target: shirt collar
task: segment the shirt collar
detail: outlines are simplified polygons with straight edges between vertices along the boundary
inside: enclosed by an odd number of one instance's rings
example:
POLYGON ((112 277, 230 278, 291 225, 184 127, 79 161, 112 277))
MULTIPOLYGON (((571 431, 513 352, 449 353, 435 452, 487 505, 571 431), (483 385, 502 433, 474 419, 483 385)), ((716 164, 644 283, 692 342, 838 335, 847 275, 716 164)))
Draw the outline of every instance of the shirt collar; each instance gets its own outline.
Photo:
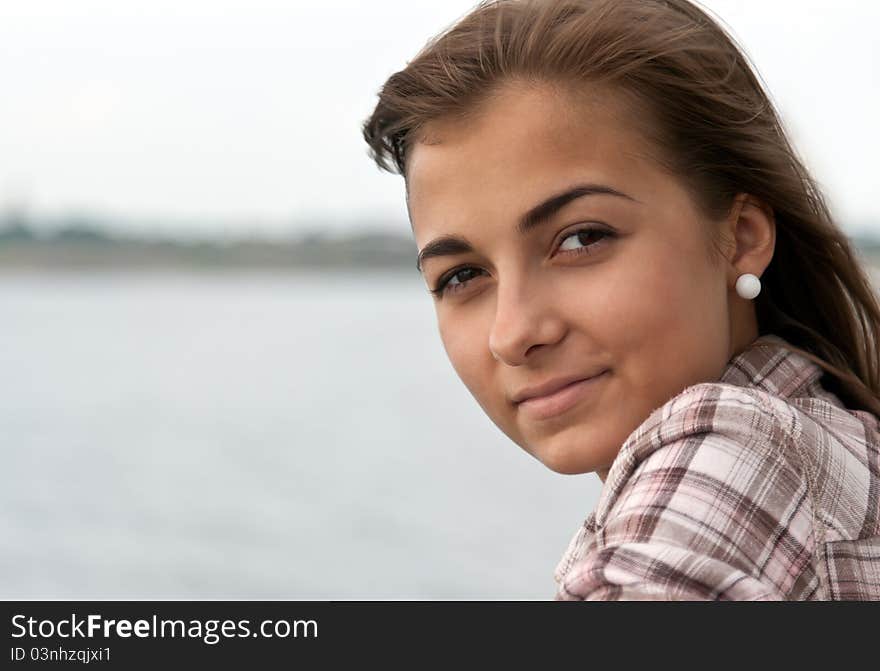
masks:
POLYGON ((773 334, 766 334, 757 338, 743 351, 731 358, 718 381, 744 387, 753 387, 777 396, 788 398, 808 397, 816 394, 816 385, 824 373, 823 369, 801 353, 789 349, 792 345, 780 336, 773 334))

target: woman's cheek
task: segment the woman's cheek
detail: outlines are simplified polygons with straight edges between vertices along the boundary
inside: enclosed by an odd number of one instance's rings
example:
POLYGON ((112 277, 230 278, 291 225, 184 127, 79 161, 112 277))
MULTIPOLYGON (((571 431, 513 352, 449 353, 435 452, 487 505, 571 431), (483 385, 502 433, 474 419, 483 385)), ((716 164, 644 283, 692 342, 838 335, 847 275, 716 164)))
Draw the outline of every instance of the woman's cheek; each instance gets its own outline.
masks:
POLYGON ((580 316, 580 320, 587 320, 592 336, 612 349, 625 349, 626 342, 636 342, 654 329, 662 327, 665 322, 671 318, 669 307, 677 298, 678 287, 663 280, 664 275, 655 259, 631 257, 609 265, 604 273, 594 275, 588 291, 575 292, 578 304, 571 312, 580 316))
POLYGON ((633 255, 625 267, 621 267, 619 276, 615 278, 617 321, 622 329, 636 337, 643 337, 646 332, 653 332, 655 336, 680 319, 680 314, 688 303, 689 288, 694 282, 691 268, 682 263, 682 259, 662 245, 656 245, 647 253, 633 255))
POLYGON ((488 334, 475 329, 463 317, 452 317, 446 320, 441 320, 439 331, 448 359, 459 377, 473 394, 481 394, 481 373, 492 359, 488 347, 488 334))

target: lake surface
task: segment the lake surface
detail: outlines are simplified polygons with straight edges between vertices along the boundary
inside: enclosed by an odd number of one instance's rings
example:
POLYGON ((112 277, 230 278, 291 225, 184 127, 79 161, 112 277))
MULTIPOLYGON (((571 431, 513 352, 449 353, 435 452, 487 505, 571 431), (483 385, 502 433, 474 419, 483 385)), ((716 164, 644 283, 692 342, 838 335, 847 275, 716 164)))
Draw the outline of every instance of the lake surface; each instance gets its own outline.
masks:
POLYGON ((437 332, 431 298, 417 277, 369 273, 346 275, 73 274, 50 276, 0 276, 0 375, 0 433, 4 442, 0 484, 0 598, 548 599, 554 592, 553 569, 578 525, 595 505, 601 484, 595 475, 555 475, 511 442, 486 418, 450 367, 437 332))

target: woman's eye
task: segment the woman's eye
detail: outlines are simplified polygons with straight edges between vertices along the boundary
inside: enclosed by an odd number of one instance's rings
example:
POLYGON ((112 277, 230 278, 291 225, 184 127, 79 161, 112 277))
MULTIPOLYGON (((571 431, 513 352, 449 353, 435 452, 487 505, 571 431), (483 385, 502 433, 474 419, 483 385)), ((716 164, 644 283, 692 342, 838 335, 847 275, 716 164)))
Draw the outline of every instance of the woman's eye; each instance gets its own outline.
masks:
POLYGON ((606 238, 611 237, 611 233, 602 229, 594 228, 585 228, 573 232, 565 237, 559 247, 559 250, 568 252, 581 253, 589 252, 591 248, 601 243, 606 238))
MULTIPOLYGON (((605 229, 595 228, 582 228, 567 235, 557 249, 569 255, 593 253, 594 249, 603 245, 607 238, 614 238, 614 233, 605 229)), ((445 295, 455 293, 462 290, 474 279, 486 273, 477 267, 463 267, 454 270, 441 277, 436 288, 428 290, 437 298, 441 298, 445 295)))
POLYGON ((430 289, 431 293, 438 297, 442 297, 444 293, 453 293, 459 290, 469 282, 483 272, 479 268, 467 267, 458 269, 451 273, 441 278, 436 289, 430 289))

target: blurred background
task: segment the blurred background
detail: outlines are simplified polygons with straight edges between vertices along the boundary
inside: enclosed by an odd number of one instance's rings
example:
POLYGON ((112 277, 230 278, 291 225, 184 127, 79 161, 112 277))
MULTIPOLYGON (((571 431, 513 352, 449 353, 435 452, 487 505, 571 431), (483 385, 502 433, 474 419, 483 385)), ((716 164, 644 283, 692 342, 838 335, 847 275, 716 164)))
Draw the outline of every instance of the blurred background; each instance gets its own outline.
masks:
MULTIPOLYGON (((445 359, 428 291, 418 275, 400 178, 379 171, 368 158, 360 130, 385 79, 411 59, 426 40, 468 11, 473 2, 398 0, 316 2, 233 0, 0 0, 0 441, 0 598, 549 599, 555 590, 552 573, 571 537, 597 501, 601 483, 595 475, 563 476, 551 473, 504 436, 483 414, 445 359)), ((880 111, 880 4, 864 2, 709 0, 704 4, 725 22, 756 63, 799 149, 825 189, 841 224, 871 266, 880 265, 880 214, 876 162, 880 111)))

